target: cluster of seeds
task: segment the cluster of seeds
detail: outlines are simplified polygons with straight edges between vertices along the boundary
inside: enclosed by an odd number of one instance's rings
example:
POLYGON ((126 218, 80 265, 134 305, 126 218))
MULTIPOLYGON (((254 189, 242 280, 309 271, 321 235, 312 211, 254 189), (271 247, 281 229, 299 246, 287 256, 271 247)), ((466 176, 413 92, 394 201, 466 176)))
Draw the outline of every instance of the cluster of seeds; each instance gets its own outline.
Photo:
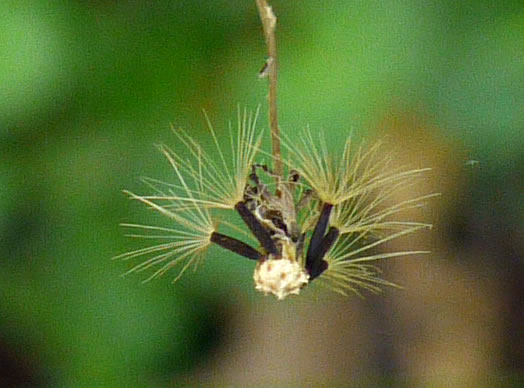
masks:
POLYGON ((178 142, 188 154, 173 151, 164 146, 159 146, 174 171, 173 182, 144 179, 153 192, 150 196, 127 193, 170 219, 170 226, 124 224, 150 233, 132 236, 161 239, 165 242, 120 255, 122 259, 146 258, 128 272, 142 271, 157 266, 150 278, 158 276, 173 268, 178 267, 176 279, 189 268, 200 264, 211 244, 215 244, 236 255, 256 261, 254 276, 256 289, 266 294, 272 293, 280 300, 291 294, 298 294, 301 289, 316 279, 342 294, 361 289, 378 292, 381 285, 394 285, 379 277, 380 271, 371 262, 386 258, 423 253, 419 251, 381 252, 374 248, 390 240, 431 225, 398 219, 404 210, 421 205, 428 195, 392 203, 398 190, 413 183, 413 178, 427 169, 392 171, 390 160, 380 154, 378 145, 365 150, 363 146, 353 147, 349 135, 339 153, 330 152, 322 135, 316 137, 307 129, 296 139, 281 138, 288 157, 281 160, 287 172, 287 178, 275 174, 265 165, 259 163, 265 153, 261 149, 261 130, 257 136, 256 124, 258 112, 253 115, 239 111, 236 134, 229 126, 229 148, 221 145, 213 127, 208 125, 215 149, 212 154, 205 151, 199 143, 181 130, 173 130, 178 142), (239 216, 244 227, 233 220, 239 216), (231 216, 222 216, 226 210, 231 216))

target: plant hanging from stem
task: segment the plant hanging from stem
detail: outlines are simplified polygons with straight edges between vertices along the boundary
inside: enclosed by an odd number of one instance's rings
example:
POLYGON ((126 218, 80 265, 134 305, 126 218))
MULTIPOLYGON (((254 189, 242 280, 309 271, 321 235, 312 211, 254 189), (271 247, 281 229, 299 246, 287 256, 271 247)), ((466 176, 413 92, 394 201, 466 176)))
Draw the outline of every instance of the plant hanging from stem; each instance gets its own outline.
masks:
POLYGON ((349 135, 338 155, 330 153, 323 137, 305 129, 298 141, 281 135, 277 115, 277 56, 275 35, 276 17, 265 0, 256 0, 268 51, 268 57, 260 76, 269 78, 269 116, 273 167, 260 164, 262 130, 257 133, 258 110, 253 114, 239 110, 236 133, 229 127, 231 155, 229 159, 208 119, 209 129, 218 157, 211 157, 197 141, 181 130, 174 130, 175 137, 190 153, 190 158, 184 158, 164 145, 159 147, 174 171, 174 181, 169 183, 151 179, 143 179, 154 192, 150 195, 138 195, 127 192, 131 198, 139 201, 172 220, 173 227, 131 224, 123 225, 146 233, 131 236, 158 239, 166 242, 120 255, 121 259, 146 258, 128 272, 144 271, 152 267, 157 268, 148 279, 159 276, 173 268, 179 268, 175 281, 190 267, 197 268, 203 259, 209 246, 216 244, 228 252, 255 261, 254 280, 256 289, 266 294, 272 293, 280 300, 291 294, 298 294, 302 288, 314 281, 328 285, 334 291, 344 294, 365 289, 378 293, 383 285, 394 285, 380 277, 380 270, 371 263, 381 259, 424 253, 420 251, 387 252, 377 253, 374 248, 391 240, 430 226, 429 224, 395 219, 405 210, 419 206, 434 193, 391 204, 394 194, 400 189, 412 184, 414 178, 428 169, 392 170, 391 160, 379 154, 379 144, 368 149, 353 145, 349 135), (239 215, 245 227, 241 228, 218 215, 225 211, 239 215), (282 158, 280 142, 289 157, 282 158), (241 234, 242 239, 231 237, 232 233, 241 234))

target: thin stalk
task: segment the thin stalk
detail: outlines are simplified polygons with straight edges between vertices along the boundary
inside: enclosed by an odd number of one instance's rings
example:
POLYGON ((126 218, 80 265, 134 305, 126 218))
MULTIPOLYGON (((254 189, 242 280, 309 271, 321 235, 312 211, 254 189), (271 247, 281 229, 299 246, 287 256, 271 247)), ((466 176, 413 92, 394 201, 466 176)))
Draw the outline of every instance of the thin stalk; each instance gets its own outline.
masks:
POLYGON ((277 74, 278 70, 275 31, 277 20, 271 8, 268 4, 266 0, 256 0, 256 2, 263 28, 268 54, 268 59, 266 64, 267 68, 264 72, 269 77, 269 93, 268 97, 269 105, 269 119, 271 134, 273 162, 273 168, 276 176, 277 190, 278 191, 279 182, 283 175, 283 165, 281 157, 280 144, 280 129, 278 124, 277 105, 277 74))

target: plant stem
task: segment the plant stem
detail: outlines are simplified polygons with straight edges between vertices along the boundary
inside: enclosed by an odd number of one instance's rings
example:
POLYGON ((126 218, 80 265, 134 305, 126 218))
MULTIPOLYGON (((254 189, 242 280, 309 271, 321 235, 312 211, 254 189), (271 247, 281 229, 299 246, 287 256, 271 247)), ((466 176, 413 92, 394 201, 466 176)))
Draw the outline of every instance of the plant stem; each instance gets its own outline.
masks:
POLYGON ((267 73, 269 80, 269 93, 268 97, 269 103, 269 119, 272 143, 273 167, 277 182, 277 190, 278 192, 279 181, 283 174, 283 165, 281 157, 280 144, 280 129, 278 124, 277 105, 277 54, 275 34, 276 24, 277 20, 271 8, 268 4, 266 0, 256 0, 256 2, 263 28, 268 54, 268 59, 266 65, 268 66, 267 73))

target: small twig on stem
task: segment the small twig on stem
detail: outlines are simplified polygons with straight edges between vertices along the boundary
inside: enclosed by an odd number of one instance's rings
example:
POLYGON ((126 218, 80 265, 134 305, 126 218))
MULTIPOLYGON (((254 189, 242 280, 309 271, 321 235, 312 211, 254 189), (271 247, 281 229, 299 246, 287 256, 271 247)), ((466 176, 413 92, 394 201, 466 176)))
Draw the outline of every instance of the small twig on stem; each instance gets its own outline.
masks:
POLYGON ((267 67, 264 71, 264 75, 267 74, 269 81, 269 118, 272 144, 273 166, 276 177, 278 190, 279 181, 283 175, 283 165, 281 157, 280 144, 280 129, 278 124, 277 105, 277 54, 275 34, 276 22, 277 20, 270 6, 268 5, 266 0, 256 0, 256 2, 263 28, 268 54, 267 67))

